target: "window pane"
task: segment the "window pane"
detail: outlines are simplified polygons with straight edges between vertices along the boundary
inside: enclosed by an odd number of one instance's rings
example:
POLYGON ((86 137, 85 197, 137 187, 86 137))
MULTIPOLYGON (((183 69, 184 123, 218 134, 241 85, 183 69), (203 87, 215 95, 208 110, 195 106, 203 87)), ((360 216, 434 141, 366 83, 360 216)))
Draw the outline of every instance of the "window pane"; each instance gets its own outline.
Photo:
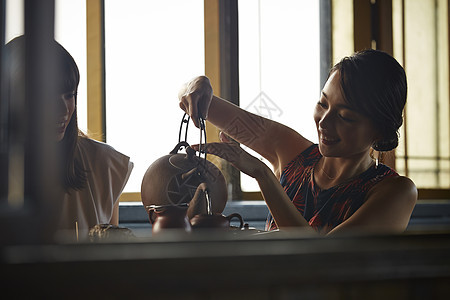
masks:
POLYGON ((72 56, 76 62, 80 73, 80 81, 78 89, 77 106, 78 126, 83 132, 87 132, 87 92, 86 41, 86 2, 77 0, 55 0, 55 38, 72 56))
POLYGON ((140 187, 143 176, 149 165, 158 158, 169 153, 178 141, 178 133, 183 112, 178 108, 178 90, 184 82, 197 75, 204 74, 204 17, 203 0, 152 1, 144 0, 130 0, 126 1, 110 0, 105 2, 105 45, 106 67, 106 125, 107 143, 130 157, 135 166, 124 192, 140 192, 140 187))
POLYGON ((401 18, 401 1, 397 0, 393 2, 394 40, 394 54, 399 60, 403 61, 408 79, 408 96, 406 112, 406 140, 404 131, 402 131, 400 143, 397 153, 397 170, 404 174, 408 169, 408 175, 416 184, 420 188, 450 188, 450 182, 449 169, 450 165, 449 122, 449 66, 447 1, 442 0, 434 1, 418 1, 410 0, 404 1, 405 17, 405 46, 405 58, 400 57, 402 53, 401 18))
POLYGON ((5 27, 5 43, 9 42, 13 38, 24 34, 24 0, 6 0, 6 11, 5 16, 6 14, 5 27))
MULTIPOLYGON (((289 126, 298 131, 304 136, 312 141, 317 143, 317 137, 313 117, 314 104, 318 101, 320 92, 320 74, 319 55, 320 51, 319 34, 319 1, 300 0, 247 0, 239 2, 239 56, 240 106, 252 112, 277 121, 289 126)), ((243 191, 255 191, 260 189, 253 178, 241 174, 241 183, 243 191)))

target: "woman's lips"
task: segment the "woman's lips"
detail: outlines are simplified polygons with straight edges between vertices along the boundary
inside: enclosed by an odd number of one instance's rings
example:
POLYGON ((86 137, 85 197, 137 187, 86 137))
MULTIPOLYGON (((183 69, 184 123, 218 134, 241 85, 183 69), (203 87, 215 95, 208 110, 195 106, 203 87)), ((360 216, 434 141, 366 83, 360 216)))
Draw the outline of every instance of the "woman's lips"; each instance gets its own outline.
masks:
POLYGON ((323 136, 322 135, 321 140, 324 145, 328 145, 328 146, 337 144, 340 140, 336 138, 325 137, 323 136))
POLYGON ((56 129, 57 127, 58 132, 64 132, 66 124, 68 118, 66 116, 65 118, 59 119, 56 124, 56 129))

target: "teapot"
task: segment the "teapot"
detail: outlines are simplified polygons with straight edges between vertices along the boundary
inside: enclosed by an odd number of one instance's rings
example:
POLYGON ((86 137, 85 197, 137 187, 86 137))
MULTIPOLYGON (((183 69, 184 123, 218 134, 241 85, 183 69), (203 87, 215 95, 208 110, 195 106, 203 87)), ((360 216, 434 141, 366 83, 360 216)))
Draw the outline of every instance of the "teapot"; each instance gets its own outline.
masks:
POLYGON ((187 214, 188 204, 181 204, 179 205, 151 205, 146 207, 149 215, 149 219, 152 224, 152 234, 158 234, 166 229, 176 229, 183 230, 186 232, 191 232, 191 225, 188 219, 187 214))
POLYGON ((194 230, 202 228, 226 229, 230 229, 230 222, 232 218, 238 218, 240 223, 239 227, 241 230, 244 226, 244 222, 241 215, 237 213, 233 213, 227 216, 220 213, 214 213, 212 214, 202 214, 196 215, 190 220, 191 226, 194 230))
POLYGON ((234 218, 238 218, 239 222, 240 222, 239 229, 243 229, 244 225, 244 221, 240 214, 236 213, 233 213, 227 216, 220 213, 200 214, 196 215, 189 221, 187 213, 188 204, 182 204, 178 205, 159 205, 161 206, 151 205, 146 207, 148 211, 150 221, 152 224, 152 234, 155 235, 159 234, 167 229, 175 229, 189 233, 194 229, 230 229, 230 221, 234 218))
MULTIPOLYGON (((187 129, 189 118, 184 114, 181 124, 178 143, 168 155, 163 156, 152 163, 148 168, 143 178, 141 186, 141 192, 142 202, 145 208, 153 207, 152 215, 148 209, 150 221, 154 223, 157 214, 163 215, 165 211, 170 210, 170 206, 181 206, 187 209, 187 215, 189 219, 198 214, 206 213, 208 208, 205 194, 208 193, 209 198, 211 199, 210 208, 213 213, 220 213, 224 210, 227 199, 227 190, 225 178, 220 170, 211 162, 206 159, 206 152, 204 158, 196 154, 186 141, 181 141, 181 135, 183 124, 186 123, 186 131, 185 138, 187 138, 187 129), (184 154, 178 152, 184 147, 187 152, 184 154), (155 210, 155 206, 161 206, 159 210, 155 210)), ((200 145, 202 145, 202 132, 206 140, 206 134, 204 121, 200 118, 200 145)))
POLYGON ((221 213, 213 212, 211 208, 211 202, 209 198, 209 194, 205 184, 199 185, 199 189, 203 189, 206 197, 207 213, 198 214, 191 218, 190 222, 192 229, 230 229, 230 223, 231 219, 236 217, 241 222, 239 227, 241 230, 244 226, 244 222, 241 215, 237 213, 233 213, 228 216, 226 216, 221 213))

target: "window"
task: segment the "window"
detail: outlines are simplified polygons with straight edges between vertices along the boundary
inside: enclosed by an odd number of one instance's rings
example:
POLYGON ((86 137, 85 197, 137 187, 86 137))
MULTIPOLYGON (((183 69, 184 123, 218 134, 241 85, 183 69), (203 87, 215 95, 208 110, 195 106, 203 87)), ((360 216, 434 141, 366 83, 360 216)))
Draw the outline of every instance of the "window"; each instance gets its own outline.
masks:
MULTIPOLYGON (((320 81, 320 71, 319 12, 319 1, 277 0, 247 0, 239 2, 239 52, 240 106, 252 112, 287 125, 298 131, 304 136, 312 141, 317 143, 317 137, 313 115, 314 106, 317 101, 321 90, 320 81)), ((258 191, 259 188, 255 180, 241 173, 241 187, 243 191, 258 191)), ((256 152, 250 151, 254 155, 259 156, 256 152)))
POLYGON ((6 0, 6 10, 5 15, 6 13, 5 28, 5 41, 6 43, 15 37, 24 34, 24 1, 16 0, 6 0))
POLYGON ((182 84, 194 76, 204 74, 204 21, 203 0, 152 1, 142 0, 131 0, 127 1, 111 0, 105 2, 105 57, 106 79, 106 142, 130 157, 134 164, 134 169, 124 192, 139 192, 143 176, 149 165, 158 158, 168 154, 178 142, 178 133, 183 113, 178 107, 178 91, 182 84))
POLYGON ((72 56, 76 62, 80 73, 80 81, 78 89, 77 104, 78 127, 85 133, 87 132, 87 81, 86 58, 86 2, 77 0, 55 0, 55 38, 72 56))
POLYGON ((450 152, 449 94, 448 10, 447 1, 416 1, 412 0, 402 1, 393 1, 394 41, 394 56, 403 63, 408 79, 408 100, 405 114, 406 118, 401 134, 400 144, 397 151, 397 158, 396 163, 398 171, 410 177, 419 188, 439 188, 448 189, 450 185, 450 152))

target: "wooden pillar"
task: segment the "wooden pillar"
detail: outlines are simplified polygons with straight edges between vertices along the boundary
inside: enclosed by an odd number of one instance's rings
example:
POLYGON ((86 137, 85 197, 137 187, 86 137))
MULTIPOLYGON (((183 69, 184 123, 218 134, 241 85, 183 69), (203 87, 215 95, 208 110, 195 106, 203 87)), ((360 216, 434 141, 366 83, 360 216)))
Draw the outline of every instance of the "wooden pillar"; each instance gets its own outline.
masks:
MULTIPOLYGON (((210 78, 215 95, 222 97, 236 104, 239 104, 238 50, 238 29, 237 0, 204 0, 205 24, 205 75, 210 78)), ((233 167, 227 162, 216 157, 209 157, 209 159, 219 167, 224 175, 229 186, 229 200, 242 198, 240 186, 240 172, 233 167)), ((218 129, 207 122, 207 134, 209 142, 218 141, 218 137, 219 133, 218 129)))
POLYGON ((376 24, 377 28, 377 33, 376 37, 377 45, 377 49, 381 50, 390 54, 393 55, 393 31, 392 8, 392 0, 377 0, 375 6, 377 12, 378 12, 376 16, 377 18, 376 24))
POLYGON ((88 118, 87 122, 89 136, 94 139, 101 141, 106 142, 106 130, 105 107, 105 69, 104 65, 105 61, 104 50, 104 0, 86 0, 87 36, 87 104, 88 118))
MULTIPOLYGON (((55 49, 52 44, 54 37, 54 0, 44 0, 40 1, 26 0, 24 4, 24 26, 26 37, 24 51, 19 57, 25 61, 24 70, 20 70, 19 74, 23 72, 23 76, 19 76, 13 80, 8 73, 3 74, 11 79, 7 85, 2 82, 3 103, 7 102, 7 107, 1 106, 7 110, 7 123, 1 126, 6 130, 1 133, 8 135, 2 144, 2 158, 7 155, 8 173, 1 173, 1 184, 8 185, 6 193, 2 195, 0 210, 0 226, 2 230, 0 237, 0 244, 36 244, 54 242, 54 235, 59 218, 61 199, 55 184, 59 175, 58 154, 54 133, 56 110, 54 97, 57 92, 56 81, 56 72, 55 49)), ((2 2, 2 15, 4 23, 4 2, 2 2)))
POLYGON ((372 39, 371 4, 371 0, 353 0, 353 14, 354 48, 355 52, 360 50, 372 48, 372 39))
MULTIPOLYGON (((353 0, 354 34, 354 50, 358 51, 366 49, 375 49, 383 51, 393 55, 393 41, 392 18, 392 0, 353 0)), ((395 169, 395 150, 393 150, 382 154, 382 162, 387 165, 395 169)), ((374 156, 380 155, 375 151, 374 156)))
MULTIPOLYGON (((215 95, 221 95, 220 76, 220 45, 219 22, 219 0, 205 0, 204 3, 205 41, 205 75, 210 79, 215 95)), ((207 129, 211 129, 210 123, 207 129)))
MULTIPOLYGON (((8 103, 5 96, 4 87, 0 84, 0 204, 7 199, 9 179, 8 178, 9 159, 8 158, 8 119, 8 103)), ((5 43, 5 35, 6 13, 6 0, 0 0, 0 46, 0 57, 3 57, 3 46, 5 43)), ((3 70, 3 59, 0 59, 0 70, 3 70)), ((3 72, 0 72, 0 83, 4 82, 3 81, 3 72)))
POLYGON ((319 8, 320 34, 320 84, 319 89, 321 90, 328 79, 328 75, 329 71, 332 66, 332 11, 331 0, 320 0, 319 4, 319 8))

